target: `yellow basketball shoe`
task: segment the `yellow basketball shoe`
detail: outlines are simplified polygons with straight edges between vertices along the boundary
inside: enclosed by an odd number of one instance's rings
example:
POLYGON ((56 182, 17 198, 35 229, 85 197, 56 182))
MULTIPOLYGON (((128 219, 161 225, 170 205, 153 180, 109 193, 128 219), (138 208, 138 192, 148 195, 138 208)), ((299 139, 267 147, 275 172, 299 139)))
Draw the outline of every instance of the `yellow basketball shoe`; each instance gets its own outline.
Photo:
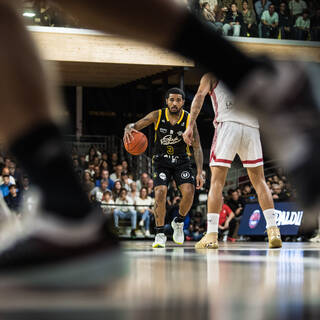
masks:
POLYGON ((216 232, 212 232, 204 235, 200 241, 195 244, 195 248, 198 249, 218 249, 219 246, 218 241, 218 233, 216 232))
POLYGON ((267 228, 268 239, 269 243, 269 248, 281 248, 282 246, 282 242, 279 228, 275 226, 274 226, 267 228))

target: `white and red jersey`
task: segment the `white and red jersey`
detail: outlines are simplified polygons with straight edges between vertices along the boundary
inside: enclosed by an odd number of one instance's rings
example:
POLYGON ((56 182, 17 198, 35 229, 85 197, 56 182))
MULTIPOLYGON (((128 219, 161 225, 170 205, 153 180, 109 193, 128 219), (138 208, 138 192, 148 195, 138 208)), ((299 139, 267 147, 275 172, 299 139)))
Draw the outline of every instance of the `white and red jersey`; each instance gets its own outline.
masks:
POLYGON ((259 124, 257 119, 252 116, 235 109, 234 99, 232 94, 221 81, 218 81, 215 86, 210 93, 211 98, 215 116, 214 123, 213 121, 215 127, 220 123, 229 121, 234 122, 240 123, 255 128, 259 128, 259 124))

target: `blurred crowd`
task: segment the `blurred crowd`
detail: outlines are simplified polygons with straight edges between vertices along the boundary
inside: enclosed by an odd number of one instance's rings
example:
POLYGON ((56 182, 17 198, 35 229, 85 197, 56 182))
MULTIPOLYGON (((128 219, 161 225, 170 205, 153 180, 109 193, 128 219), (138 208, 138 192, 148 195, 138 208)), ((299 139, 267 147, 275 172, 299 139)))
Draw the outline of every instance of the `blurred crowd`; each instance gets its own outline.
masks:
MULTIPOLYGON (((134 168, 130 168, 126 159, 120 159, 118 152, 108 153, 91 146, 87 153, 83 154, 73 149, 71 156, 75 173, 77 174, 92 205, 100 209, 102 213, 113 219, 115 227, 119 233, 134 238, 138 235, 147 238, 152 235, 155 227, 154 212, 154 186, 151 172, 142 172, 139 176, 134 168)), ((257 202, 257 196, 252 186, 245 177, 241 177, 239 187, 227 190, 223 195, 224 204, 220 213, 219 230, 221 239, 235 241, 243 212, 246 204, 257 202)), ((30 191, 30 180, 17 165, 12 157, 0 157, 0 188, 3 198, 10 210, 20 215, 22 203, 31 204, 33 200, 30 191)), ((196 191, 192 208, 186 218, 184 228, 186 240, 199 240, 206 231, 206 202, 210 184, 210 178, 204 170, 203 173, 205 184, 201 189, 196 191)), ((271 190, 274 201, 294 201, 297 193, 288 180, 282 169, 270 169, 265 181, 271 190)), ((170 223, 178 215, 181 198, 181 193, 175 182, 171 181, 168 190, 166 208, 165 229, 168 234, 172 232, 170 223)))
MULTIPOLYGON (((305 40, 320 41, 320 3, 316 0, 226 0, 176 0, 181 2, 194 12, 205 20, 220 33, 226 36, 234 36, 268 38, 283 39, 305 40)), ((78 21, 73 17, 69 15, 58 6, 46 0, 24 0, 23 5, 22 12, 28 25, 36 25, 56 27, 79 27, 78 21)))

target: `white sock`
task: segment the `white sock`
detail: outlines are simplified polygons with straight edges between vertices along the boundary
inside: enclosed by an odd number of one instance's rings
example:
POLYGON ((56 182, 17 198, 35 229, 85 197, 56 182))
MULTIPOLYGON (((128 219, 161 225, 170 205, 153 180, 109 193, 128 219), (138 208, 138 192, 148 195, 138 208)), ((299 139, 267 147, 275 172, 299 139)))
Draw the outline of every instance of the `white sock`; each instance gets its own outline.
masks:
POLYGON ((207 233, 218 232, 219 214, 215 213, 208 213, 207 216, 207 233))
POLYGON ((266 209, 268 210, 264 210, 263 212, 266 222, 266 228, 273 227, 273 226, 277 226, 276 224, 276 220, 274 212, 274 209, 266 209))

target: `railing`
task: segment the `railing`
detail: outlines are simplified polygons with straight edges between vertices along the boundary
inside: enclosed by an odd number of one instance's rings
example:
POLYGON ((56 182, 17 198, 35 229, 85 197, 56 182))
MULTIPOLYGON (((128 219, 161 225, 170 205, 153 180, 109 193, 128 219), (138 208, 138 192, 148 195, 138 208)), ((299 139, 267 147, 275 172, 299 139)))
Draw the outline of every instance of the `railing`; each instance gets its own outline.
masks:
POLYGON ((152 171, 152 162, 151 158, 143 154, 139 156, 133 156, 126 151, 123 144, 122 140, 117 136, 113 135, 107 136, 84 136, 66 135, 64 137, 65 143, 70 154, 75 148, 78 154, 87 154, 89 149, 91 146, 96 147, 99 151, 103 152, 107 152, 109 154, 116 152, 119 156, 119 159, 126 159, 130 168, 134 169, 133 172, 136 176, 137 179, 143 172, 148 172, 150 175, 152 171))

